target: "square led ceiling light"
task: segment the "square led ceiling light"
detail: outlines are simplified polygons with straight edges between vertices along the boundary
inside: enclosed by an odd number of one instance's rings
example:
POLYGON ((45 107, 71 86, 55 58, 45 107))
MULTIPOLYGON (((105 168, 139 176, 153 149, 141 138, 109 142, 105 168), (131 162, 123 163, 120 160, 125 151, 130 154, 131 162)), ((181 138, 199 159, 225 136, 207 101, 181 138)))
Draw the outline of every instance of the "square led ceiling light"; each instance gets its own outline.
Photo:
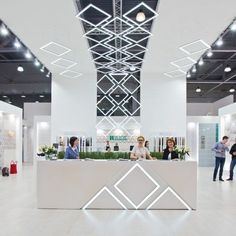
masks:
POLYGON ((179 48, 181 50, 187 54, 189 55, 204 51, 210 48, 210 45, 209 45, 205 42, 202 40, 199 40, 195 41, 191 43, 184 45, 179 48))
POLYGON ((46 52, 54 55, 59 57, 60 56, 61 56, 71 51, 72 50, 60 44, 53 42, 49 42, 51 43, 46 44, 40 48, 42 50, 46 52))
POLYGON ((196 63, 196 61, 189 57, 184 57, 186 58, 179 59, 172 62, 170 63, 173 65, 177 67, 177 68, 186 67, 184 66, 194 65, 192 64, 196 63))
POLYGON ((77 63, 66 59, 60 58, 50 63, 53 65, 66 69, 70 68, 76 65, 77 63))
POLYGON ((82 75, 83 74, 73 71, 70 70, 66 70, 60 73, 60 75, 61 75, 68 78, 76 78, 82 75))
POLYGON ((176 70, 165 73, 163 74, 171 78, 180 77, 181 76, 185 76, 185 72, 180 69, 176 70))

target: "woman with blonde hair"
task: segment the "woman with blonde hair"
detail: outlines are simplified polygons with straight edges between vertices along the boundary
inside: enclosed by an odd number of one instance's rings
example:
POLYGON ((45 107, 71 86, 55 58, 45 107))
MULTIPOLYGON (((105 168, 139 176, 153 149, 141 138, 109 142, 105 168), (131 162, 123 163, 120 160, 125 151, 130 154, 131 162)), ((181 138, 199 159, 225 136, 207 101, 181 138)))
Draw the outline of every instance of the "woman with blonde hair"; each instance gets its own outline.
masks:
POLYGON ((145 147, 144 146, 145 138, 143 136, 139 136, 137 139, 138 144, 135 146, 134 147, 131 152, 131 160, 142 160, 146 159, 153 160, 153 159, 150 154, 149 150, 145 147))

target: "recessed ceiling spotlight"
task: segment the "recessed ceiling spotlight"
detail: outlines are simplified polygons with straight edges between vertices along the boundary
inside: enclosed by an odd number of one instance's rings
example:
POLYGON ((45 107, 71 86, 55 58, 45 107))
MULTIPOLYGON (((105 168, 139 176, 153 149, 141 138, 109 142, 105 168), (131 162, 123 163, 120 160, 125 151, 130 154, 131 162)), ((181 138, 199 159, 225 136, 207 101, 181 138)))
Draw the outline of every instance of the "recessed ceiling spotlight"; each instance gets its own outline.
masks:
POLYGON ((18 49, 21 48, 22 45, 21 44, 17 38, 16 38, 14 43, 14 47, 18 49))
POLYGON ((9 33, 9 32, 5 25, 3 23, 0 30, 0 32, 3 36, 7 36, 9 33))
POLYGON ((39 95, 40 98, 44 98, 46 96, 43 95, 39 95))
POLYGON ((44 66, 39 70, 42 72, 44 72, 44 66))
POLYGON ((194 65, 192 69, 192 71, 194 74, 197 70, 196 71, 196 66, 194 65))
POLYGON ((213 53, 210 49, 207 54, 207 57, 211 57, 213 54, 213 53))
POLYGON ((143 11, 140 9, 137 14, 136 17, 136 21, 141 22, 145 21, 146 17, 143 11))
POLYGON ((7 102, 10 104, 13 102, 9 101, 7 102))
POLYGON ((222 46, 223 45, 223 41, 222 38, 219 38, 216 43, 217 46, 222 46))
POLYGON ((197 94, 198 93, 202 92, 201 91, 201 90, 198 86, 196 89, 197 94))
POLYGON ((202 58, 201 58, 198 63, 200 66, 204 64, 204 62, 202 58))
POLYGON ((48 72, 46 76, 48 79, 50 76, 50 72, 48 72))
POLYGON ((130 71, 135 71, 137 69, 133 66, 131 66, 130 69, 130 71))
POLYGON ((25 56, 27 59, 31 59, 32 58, 32 54, 28 51, 25 53, 25 56))
POLYGON ((231 71, 231 67, 228 65, 227 65, 224 70, 226 72, 230 72, 231 71))
POLYGON ((39 101, 35 101, 35 103, 39 103, 39 101))
POLYGON ((115 95, 115 97, 120 97, 120 95, 115 95))
POLYGON ((34 63, 36 67, 37 65, 37 67, 40 66, 40 64, 38 60, 36 59, 34 63))
POLYGON ((17 68, 18 73, 19 72, 23 72, 24 70, 23 66, 19 65, 17 68))
POLYGON ((187 73, 187 78, 190 78, 191 76, 190 72, 187 73))
POLYGON ((5 95, 1 96, 4 98, 7 98, 7 96, 5 95))
POLYGON ((232 31, 236 31, 236 22, 234 22, 231 26, 230 28, 232 31))
POLYGON ((234 88, 230 88, 229 91, 230 93, 234 93, 235 91, 235 89, 234 88))
POLYGON ((21 98, 26 98, 26 96, 25 95, 21 95, 21 98))

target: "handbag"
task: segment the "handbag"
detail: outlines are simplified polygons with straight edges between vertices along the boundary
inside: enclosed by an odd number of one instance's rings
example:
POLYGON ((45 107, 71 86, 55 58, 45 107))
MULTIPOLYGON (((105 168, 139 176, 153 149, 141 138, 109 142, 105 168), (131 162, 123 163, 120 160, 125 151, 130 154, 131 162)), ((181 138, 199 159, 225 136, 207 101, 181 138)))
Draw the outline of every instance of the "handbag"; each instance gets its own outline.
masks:
POLYGON ((16 162, 12 161, 11 160, 10 167, 10 174, 17 174, 17 162, 15 161, 16 162))

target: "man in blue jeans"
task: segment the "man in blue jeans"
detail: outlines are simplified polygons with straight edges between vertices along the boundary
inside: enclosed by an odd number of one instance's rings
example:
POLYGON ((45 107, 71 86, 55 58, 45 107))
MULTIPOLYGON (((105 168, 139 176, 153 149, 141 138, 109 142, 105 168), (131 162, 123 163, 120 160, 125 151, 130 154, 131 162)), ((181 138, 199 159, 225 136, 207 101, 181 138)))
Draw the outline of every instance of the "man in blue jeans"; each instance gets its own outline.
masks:
POLYGON ((227 181, 232 181, 233 179, 233 171, 236 164, 236 141, 235 139, 235 144, 231 147, 230 152, 231 156, 232 154, 232 159, 230 165, 230 170, 229 175, 230 173, 229 179, 228 177, 227 181))
POLYGON ((219 177, 219 181, 224 181, 222 177, 223 173, 223 170, 225 162, 225 152, 230 150, 226 144, 228 142, 229 138, 230 137, 224 136, 223 137, 221 141, 216 143, 212 150, 215 151, 215 167, 213 175, 213 181, 216 181, 217 173, 220 166, 219 177))

